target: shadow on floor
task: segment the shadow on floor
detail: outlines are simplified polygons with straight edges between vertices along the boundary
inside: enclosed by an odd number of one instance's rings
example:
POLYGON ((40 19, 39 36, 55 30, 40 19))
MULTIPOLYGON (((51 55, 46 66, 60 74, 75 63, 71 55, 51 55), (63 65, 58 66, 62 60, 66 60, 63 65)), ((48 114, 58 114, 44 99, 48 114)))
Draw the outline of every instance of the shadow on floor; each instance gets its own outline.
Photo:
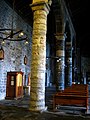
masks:
POLYGON ((17 100, 1 100, 0 103, 0 120, 52 120, 50 119, 55 120, 90 120, 90 115, 77 114, 69 113, 64 112, 59 110, 55 111, 51 110, 48 111, 48 110, 41 112, 33 112, 29 111, 29 102, 30 96, 24 96, 21 100, 21 98, 17 100))

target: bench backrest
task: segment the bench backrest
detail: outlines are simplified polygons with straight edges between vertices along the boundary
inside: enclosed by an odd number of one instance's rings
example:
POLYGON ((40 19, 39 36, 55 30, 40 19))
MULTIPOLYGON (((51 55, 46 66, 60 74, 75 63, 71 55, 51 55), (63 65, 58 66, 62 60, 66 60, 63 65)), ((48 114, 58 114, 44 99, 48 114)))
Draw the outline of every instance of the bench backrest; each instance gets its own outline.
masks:
POLYGON ((68 87, 64 90, 62 92, 58 92, 55 94, 56 96, 59 95, 77 95, 88 96, 88 85, 84 84, 73 84, 72 86, 68 87))

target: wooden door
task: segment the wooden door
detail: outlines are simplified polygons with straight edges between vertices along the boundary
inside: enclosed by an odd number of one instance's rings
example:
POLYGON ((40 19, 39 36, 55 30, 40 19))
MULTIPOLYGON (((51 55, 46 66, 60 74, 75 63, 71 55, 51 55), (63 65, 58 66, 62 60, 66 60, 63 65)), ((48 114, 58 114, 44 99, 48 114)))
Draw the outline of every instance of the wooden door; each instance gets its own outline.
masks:
POLYGON ((17 79, 16 82, 17 80, 16 85, 16 97, 22 97, 23 95, 23 77, 21 73, 18 73, 16 79, 17 79))
POLYGON ((8 73, 7 80, 7 91, 6 89, 7 93, 6 91, 6 96, 10 98, 14 98, 16 93, 16 75, 9 75, 8 73))

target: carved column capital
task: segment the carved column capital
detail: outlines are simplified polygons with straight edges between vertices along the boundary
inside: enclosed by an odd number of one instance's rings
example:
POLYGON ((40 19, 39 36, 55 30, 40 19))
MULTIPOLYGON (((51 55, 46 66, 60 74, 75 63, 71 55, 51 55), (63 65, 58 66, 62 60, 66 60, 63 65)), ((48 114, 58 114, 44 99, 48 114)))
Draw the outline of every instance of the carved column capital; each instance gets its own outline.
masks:
POLYGON ((65 40, 65 35, 62 33, 56 33, 55 36, 56 40, 65 40))
POLYGON ((38 2, 35 3, 31 4, 30 3, 30 7, 32 8, 32 11, 42 10, 46 11, 47 15, 48 14, 50 10, 50 6, 49 6, 48 2, 42 1, 38 2))

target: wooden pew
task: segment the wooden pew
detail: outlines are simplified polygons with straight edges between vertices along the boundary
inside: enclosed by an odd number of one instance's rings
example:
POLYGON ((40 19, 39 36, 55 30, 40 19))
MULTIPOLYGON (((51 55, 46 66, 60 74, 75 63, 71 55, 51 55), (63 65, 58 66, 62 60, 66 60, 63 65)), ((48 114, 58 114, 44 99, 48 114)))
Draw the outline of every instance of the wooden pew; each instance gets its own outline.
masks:
POLYGON ((88 110, 88 96, 89 98, 88 91, 88 85, 82 84, 74 84, 71 86, 66 88, 64 91, 58 92, 55 94, 54 93, 53 100, 53 109, 56 109, 56 106, 60 105, 65 106, 70 106, 85 107, 86 109, 86 113, 88 110))

